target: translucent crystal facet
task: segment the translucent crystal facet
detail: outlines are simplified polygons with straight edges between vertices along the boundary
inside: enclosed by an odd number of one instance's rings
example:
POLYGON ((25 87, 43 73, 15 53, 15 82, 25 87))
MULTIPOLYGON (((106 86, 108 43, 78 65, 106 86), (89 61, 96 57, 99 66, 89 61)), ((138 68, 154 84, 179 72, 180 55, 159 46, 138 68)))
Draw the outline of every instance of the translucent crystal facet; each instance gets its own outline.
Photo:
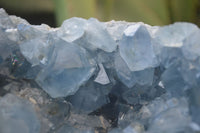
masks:
POLYGON ((129 26, 124 32, 123 38, 122 39, 119 45, 119 48, 120 54, 123 59, 127 64, 130 70, 132 71, 136 71, 143 70, 150 67, 154 67, 158 64, 157 63, 156 57, 153 50, 153 46, 151 42, 151 38, 149 33, 145 26, 141 24, 134 24, 136 25, 129 26))
POLYGON ((51 60, 48 66, 41 70, 36 79, 36 82, 48 93, 53 97, 61 97, 71 95, 75 93, 83 83, 87 81, 91 76, 93 73, 95 69, 95 65, 93 61, 89 60, 89 56, 87 59, 87 52, 83 49, 79 47, 75 44, 70 44, 66 42, 62 41, 59 41, 55 47, 52 56, 51 60))

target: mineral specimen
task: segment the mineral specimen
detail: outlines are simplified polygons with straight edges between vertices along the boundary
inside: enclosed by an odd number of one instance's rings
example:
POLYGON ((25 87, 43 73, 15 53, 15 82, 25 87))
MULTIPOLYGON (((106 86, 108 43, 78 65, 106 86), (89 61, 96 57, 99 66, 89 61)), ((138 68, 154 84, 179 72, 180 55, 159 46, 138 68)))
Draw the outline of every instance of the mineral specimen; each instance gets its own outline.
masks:
POLYGON ((15 16, 10 16, 2 9, 0 9, 0 133, 112 133, 200 133, 200 30, 196 25, 189 23, 177 23, 166 26, 152 26, 142 23, 131 23, 119 21, 100 22, 96 19, 92 18, 88 20, 74 17, 64 21, 60 28, 52 28, 45 24, 39 25, 31 25, 27 21, 15 16))

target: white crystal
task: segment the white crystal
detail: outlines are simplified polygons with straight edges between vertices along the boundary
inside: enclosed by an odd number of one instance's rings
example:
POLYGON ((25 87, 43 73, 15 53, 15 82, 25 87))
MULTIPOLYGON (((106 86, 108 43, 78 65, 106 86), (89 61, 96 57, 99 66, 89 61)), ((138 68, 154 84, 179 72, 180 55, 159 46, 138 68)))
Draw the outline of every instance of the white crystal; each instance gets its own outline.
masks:
POLYGON ((103 85, 109 84, 110 82, 110 81, 103 66, 104 65, 100 64, 99 65, 100 70, 97 76, 94 81, 103 85))

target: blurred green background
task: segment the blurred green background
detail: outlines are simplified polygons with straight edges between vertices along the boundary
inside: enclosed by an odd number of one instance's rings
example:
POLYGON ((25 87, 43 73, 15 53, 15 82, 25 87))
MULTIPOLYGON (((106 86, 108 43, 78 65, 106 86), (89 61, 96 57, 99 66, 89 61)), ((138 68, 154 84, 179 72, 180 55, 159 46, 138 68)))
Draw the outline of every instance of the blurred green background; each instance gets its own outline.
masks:
POLYGON ((151 25, 164 25, 179 21, 183 21, 190 22, 194 23, 200 26, 200 0, 0 0, 0 7, 4 8, 10 14, 16 15, 24 18, 28 20, 32 24, 38 24, 45 23, 51 26, 59 26, 65 19, 76 16, 77 17, 81 17, 86 18, 95 17, 102 21, 117 20, 123 20, 127 21, 136 22, 141 21, 151 25))

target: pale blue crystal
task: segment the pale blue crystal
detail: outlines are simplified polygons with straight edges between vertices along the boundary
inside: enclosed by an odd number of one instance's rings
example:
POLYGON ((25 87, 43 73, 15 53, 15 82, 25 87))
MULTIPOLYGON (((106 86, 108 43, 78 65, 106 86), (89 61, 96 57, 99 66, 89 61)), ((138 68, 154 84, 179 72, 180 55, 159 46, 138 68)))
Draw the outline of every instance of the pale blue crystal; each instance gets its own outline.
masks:
POLYGON ((160 42, 160 46, 161 45, 164 47, 181 47, 183 44, 184 39, 188 36, 192 34, 194 32, 198 30, 198 27, 196 25, 189 23, 175 23, 173 24, 168 26, 160 27, 154 34, 154 38, 155 36, 156 40, 160 42))
POLYGON ((79 44, 89 49, 94 50, 99 49, 103 50, 107 52, 112 52, 116 49, 117 45, 113 38, 111 36, 108 32, 106 28, 106 25, 98 21, 97 19, 92 18, 88 20, 86 25, 85 30, 84 42, 78 42, 82 44, 79 44))
POLYGON ((120 54, 123 59, 127 64, 127 65, 131 71, 137 71, 144 70, 144 69, 157 66, 157 60, 153 50, 153 46, 151 42, 151 38, 150 34, 146 28, 143 24, 137 23, 139 24, 132 25, 127 28, 124 32, 124 34, 122 40, 120 41, 119 48, 120 54))
POLYGON ((42 38, 38 38, 30 40, 25 42, 20 45, 20 49, 22 53, 26 58, 32 65, 33 66, 39 65, 41 64, 46 65, 49 61, 49 57, 52 51, 53 46, 52 45, 54 44, 52 44, 45 39, 49 39, 46 37, 42 38))
POLYGON ((118 21, 120 22, 116 21, 112 21, 105 23, 107 27, 107 30, 113 39, 118 43, 120 39, 121 41, 123 34, 124 30, 128 27, 128 24, 125 22, 118 21))
POLYGON ((54 51, 53 51, 51 60, 47 67, 44 68, 38 75, 36 79, 36 82, 50 95, 55 98, 56 97, 63 97, 74 94, 79 88, 82 84, 86 82, 92 75, 94 71, 96 66, 92 59, 90 59, 85 50, 79 47, 75 44, 71 44, 61 40, 59 40, 55 42, 55 46, 54 51))
POLYGON ((178 60, 175 64, 171 65, 168 69, 164 71, 161 77, 161 80, 163 84, 167 91, 171 92, 173 96, 179 96, 183 95, 185 90, 187 90, 187 85, 181 73, 180 66, 181 62, 179 61, 178 60), (177 82, 174 82, 175 81, 177 82))
POLYGON ((17 43, 9 39, 6 35, 5 31, 0 28, 0 37, 1 35, 0 40, 0 54, 1 58, 5 61, 11 54, 13 51, 19 49, 18 45, 15 44, 17 43))
POLYGON ((109 101, 107 96, 109 92, 110 85, 104 86, 102 86, 99 84, 91 82, 91 83, 86 84, 84 87, 80 87, 80 88, 74 95, 69 97, 68 99, 72 104, 73 106, 79 110, 84 110, 84 111, 89 113, 95 110, 108 103, 109 101))
POLYGON ((57 35, 61 38, 68 42, 72 42, 80 38, 84 35, 85 31, 85 26, 87 22, 85 19, 73 17, 74 18, 71 18, 67 20, 65 20, 61 26, 61 28, 57 31, 57 35))
POLYGON ((124 60, 119 56, 121 55, 116 54, 115 59, 115 67, 117 74, 119 78, 126 86, 130 88, 134 86, 136 83, 140 85, 145 85, 149 86, 152 85, 153 80, 154 70, 153 68, 149 68, 139 71, 131 71, 128 67, 124 60))
POLYGON ((7 94, 7 95, 0 99, 0 132, 3 133, 40 133, 40 123, 34 110, 34 107, 28 102, 16 96, 11 94, 7 94))
POLYGON ((181 99, 178 104, 178 105, 163 112, 162 112, 155 117, 151 122, 150 126, 147 132, 150 133, 162 133, 160 132, 171 133, 184 132, 190 126, 188 126, 191 121, 188 110, 188 105, 186 99, 181 99))
POLYGON ((186 59, 191 60, 196 60, 200 55, 200 44, 199 46, 200 42, 199 44, 200 40, 200 29, 196 30, 196 31, 192 33, 184 39, 183 43, 182 52, 183 50, 183 55, 184 55, 186 59))
MULTIPOLYGON (((153 43, 156 55, 158 56, 159 60, 163 66, 168 67, 171 63, 176 62, 177 57, 178 58, 182 58, 182 50, 184 55, 188 54, 185 52, 190 51, 191 51, 192 47, 189 47, 189 45, 195 45, 193 44, 188 44, 187 40, 191 38, 192 35, 196 33, 199 29, 196 25, 189 23, 175 23, 173 24, 168 26, 160 27, 153 35, 153 43)), ((196 40, 191 39, 191 42, 193 42, 196 40)), ((189 58, 191 57, 187 57, 185 58, 189 58)))
POLYGON ((31 39, 40 38, 41 38, 47 34, 51 31, 49 26, 44 24, 40 25, 35 25, 23 24, 19 24, 17 27, 17 29, 21 36, 21 40, 24 41, 30 41, 31 39))
POLYGON ((1 8, 0 11, 0 27, 7 29, 8 28, 13 28, 14 25, 9 17, 9 16, 5 11, 5 10, 1 8))

